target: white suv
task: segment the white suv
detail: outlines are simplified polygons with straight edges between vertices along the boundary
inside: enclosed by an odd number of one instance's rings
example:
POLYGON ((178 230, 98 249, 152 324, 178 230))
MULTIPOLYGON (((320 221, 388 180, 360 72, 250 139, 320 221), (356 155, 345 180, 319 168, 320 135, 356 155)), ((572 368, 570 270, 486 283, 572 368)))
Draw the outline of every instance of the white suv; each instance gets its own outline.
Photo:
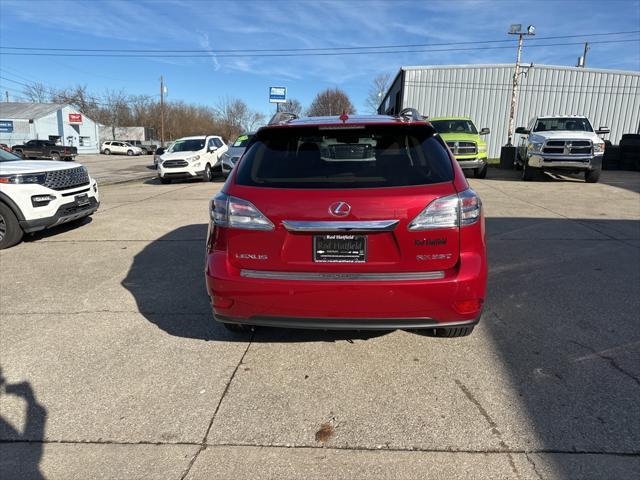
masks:
POLYGON ((0 250, 17 244, 25 233, 29 233, 79 219, 93 214, 99 208, 99 196, 97 182, 90 177, 85 167, 75 162, 41 161, 23 160, 12 154, 0 149, 0 250))
POLYGON ((106 155, 115 154, 125 154, 129 156, 138 155, 144 154, 142 148, 133 145, 127 142, 117 141, 106 141, 102 143, 101 149, 101 153, 106 155))
POLYGON ((162 183, 170 183, 172 179, 196 178, 200 177, 205 181, 212 181, 214 177, 214 171, 221 171, 221 156, 229 149, 220 136, 205 135, 181 138, 177 140, 159 157, 157 167, 158 176, 162 183))

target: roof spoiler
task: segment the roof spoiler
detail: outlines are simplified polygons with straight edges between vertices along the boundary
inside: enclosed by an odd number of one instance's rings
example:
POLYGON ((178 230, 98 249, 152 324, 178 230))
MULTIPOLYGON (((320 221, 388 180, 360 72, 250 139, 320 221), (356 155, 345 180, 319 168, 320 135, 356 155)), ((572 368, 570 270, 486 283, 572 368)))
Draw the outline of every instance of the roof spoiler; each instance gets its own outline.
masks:
POLYGON ((426 117, 421 115, 416 109, 412 108, 406 108, 401 110, 397 116, 399 118, 406 122, 409 121, 425 121, 426 117))
POLYGON ((289 112, 277 112, 269 121, 268 125, 273 125, 282 124, 290 121, 299 118, 296 114, 289 112))

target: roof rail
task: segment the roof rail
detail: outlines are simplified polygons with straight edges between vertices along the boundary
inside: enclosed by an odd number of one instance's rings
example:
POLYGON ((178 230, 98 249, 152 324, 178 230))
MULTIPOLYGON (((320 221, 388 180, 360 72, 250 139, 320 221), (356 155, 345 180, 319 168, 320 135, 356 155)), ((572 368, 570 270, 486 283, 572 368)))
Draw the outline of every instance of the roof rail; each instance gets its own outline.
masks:
POLYGON ((397 116, 397 117, 402 118, 403 121, 424 121, 425 117, 422 116, 416 109, 412 108, 406 108, 401 110, 397 116))
POLYGON ((297 114, 289 112, 277 112, 269 121, 268 125, 273 125, 285 123, 298 118, 297 114))

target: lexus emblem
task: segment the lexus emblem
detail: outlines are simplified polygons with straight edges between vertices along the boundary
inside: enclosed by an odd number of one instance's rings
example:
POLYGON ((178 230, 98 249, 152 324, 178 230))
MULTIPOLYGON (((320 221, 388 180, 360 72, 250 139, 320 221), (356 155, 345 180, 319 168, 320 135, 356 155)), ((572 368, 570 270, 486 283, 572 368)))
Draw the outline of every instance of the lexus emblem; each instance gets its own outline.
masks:
POLYGON ((351 210, 351 206, 345 202, 336 202, 331 204, 329 208, 329 213, 335 216, 340 217, 348 216, 351 210))

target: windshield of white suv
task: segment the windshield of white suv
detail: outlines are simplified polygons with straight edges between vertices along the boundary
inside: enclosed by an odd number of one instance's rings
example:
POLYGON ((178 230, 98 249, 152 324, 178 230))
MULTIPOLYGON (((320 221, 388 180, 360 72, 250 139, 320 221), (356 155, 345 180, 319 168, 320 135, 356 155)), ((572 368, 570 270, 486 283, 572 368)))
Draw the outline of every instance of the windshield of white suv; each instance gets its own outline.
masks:
POLYGON ((579 131, 594 132, 589 122, 586 118, 578 118, 572 117, 564 118, 558 117, 560 118, 550 118, 538 119, 533 131, 535 132, 548 131, 554 131, 558 130, 563 131, 579 131))
POLYGON ((438 133, 457 133, 476 134, 478 133, 476 128, 472 122, 468 120, 435 120, 430 122, 438 133))
POLYGON ((241 162, 236 179, 238 185, 281 188, 326 188, 343 189, 424 185, 453 180, 452 163, 442 142, 435 134, 435 130, 427 125, 372 125, 349 128, 313 127, 292 127, 262 130, 256 133, 241 162))
POLYGON ((0 162, 17 161, 22 159, 14 154, 13 154, 2 149, 0 149, 0 162))
POLYGON ((204 138, 200 139, 193 139, 179 140, 174 143, 168 150, 169 153, 180 152, 186 152, 197 151, 202 150, 205 146, 205 139, 204 138))
POLYGON ((248 135, 244 134, 246 135, 240 135, 235 141, 232 146, 233 147, 238 147, 243 148, 241 147, 246 147, 249 142, 253 136, 254 135, 248 135))

